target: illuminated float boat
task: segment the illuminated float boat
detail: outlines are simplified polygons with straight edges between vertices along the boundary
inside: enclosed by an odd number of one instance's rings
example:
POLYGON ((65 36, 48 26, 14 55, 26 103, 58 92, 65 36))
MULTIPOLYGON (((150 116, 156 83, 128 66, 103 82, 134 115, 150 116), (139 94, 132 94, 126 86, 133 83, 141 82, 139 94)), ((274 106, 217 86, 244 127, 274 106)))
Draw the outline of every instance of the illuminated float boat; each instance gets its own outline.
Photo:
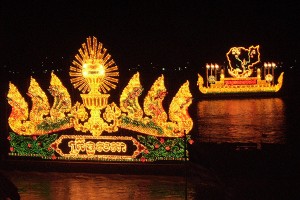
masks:
POLYGON ((206 64, 206 85, 203 78, 199 73, 198 78, 197 84, 201 93, 204 94, 240 94, 255 93, 259 94, 268 93, 274 93, 278 92, 281 88, 283 83, 283 76, 284 72, 281 73, 277 80, 277 82, 275 85, 274 71, 277 67, 275 63, 268 62, 268 63, 261 64, 260 59, 259 45, 255 46, 250 46, 248 49, 243 47, 234 47, 229 50, 226 55, 228 63, 228 67, 221 66, 217 64, 206 64), (228 75, 226 75, 226 70, 227 68, 228 75))
POLYGON ((164 82, 163 74, 155 81, 145 97, 141 107, 139 98, 143 90, 138 72, 134 74, 120 96, 119 106, 116 102, 109 102, 109 91, 116 88, 119 75, 118 68, 114 61, 100 42, 94 37, 88 37, 86 43, 83 43, 70 68, 70 80, 74 87, 80 91, 82 101, 72 104, 71 97, 67 89, 56 74, 52 73, 48 91, 44 92, 37 81, 32 76, 27 94, 31 101, 29 105, 15 84, 10 82, 7 97, 8 103, 11 107, 11 112, 8 119, 8 124, 11 130, 8 136, 10 147, 9 156, 28 157, 36 157, 44 159, 65 160, 78 160, 144 162, 152 162, 158 160, 187 160, 187 143, 192 143, 190 132, 193 126, 193 121, 187 111, 192 102, 192 95, 189 89, 189 82, 187 81, 181 86, 171 101, 168 112, 164 110, 162 103, 167 93, 164 82), (48 100, 49 95, 54 101, 48 100), (54 102, 51 106, 49 102, 54 102))

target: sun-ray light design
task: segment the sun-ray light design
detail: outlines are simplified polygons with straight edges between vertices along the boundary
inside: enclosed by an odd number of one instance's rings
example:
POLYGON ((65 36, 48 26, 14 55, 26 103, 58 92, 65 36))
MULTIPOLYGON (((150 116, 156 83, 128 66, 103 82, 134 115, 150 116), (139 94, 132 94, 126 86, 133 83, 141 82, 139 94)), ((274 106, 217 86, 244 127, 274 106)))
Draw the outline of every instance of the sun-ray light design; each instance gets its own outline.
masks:
POLYGON ((107 49, 103 47, 102 43, 98 43, 96 37, 88 37, 87 42, 82 44, 82 48, 78 49, 79 53, 75 57, 70 68, 69 74, 71 78, 71 82, 75 88, 84 93, 90 92, 93 86, 96 86, 100 93, 107 93, 111 88, 115 89, 118 82, 118 75, 119 77, 118 67, 115 63, 110 54, 107 53, 107 49))

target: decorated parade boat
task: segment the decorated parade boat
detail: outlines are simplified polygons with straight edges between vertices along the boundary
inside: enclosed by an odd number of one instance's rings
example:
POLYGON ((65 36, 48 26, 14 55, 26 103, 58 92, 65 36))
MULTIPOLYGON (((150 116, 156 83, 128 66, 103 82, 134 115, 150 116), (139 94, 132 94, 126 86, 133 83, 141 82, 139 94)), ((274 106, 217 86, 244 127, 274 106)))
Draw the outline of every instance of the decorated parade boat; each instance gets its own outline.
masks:
POLYGON ((167 113, 161 104, 167 94, 163 75, 157 78, 143 100, 143 104, 141 107, 139 99, 144 89, 140 82, 140 76, 139 72, 133 75, 129 82, 119 97, 119 104, 115 102, 110 102, 108 93, 111 89, 115 89, 119 79, 118 67, 101 43, 97 41, 97 37, 88 37, 86 43, 83 43, 69 70, 70 80, 74 87, 80 91, 81 101, 73 102, 69 92, 57 75, 52 72, 49 89, 44 91, 35 78, 31 77, 28 92, 19 91, 18 87, 11 81, 9 85, 7 100, 11 110, 8 120, 10 131, 8 137, 10 147, 9 156, 26 157, 32 157, 49 160, 90 160, 107 162, 112 161, 125 162, 151 162, 159 160, 180 161, 186 160, 188 154, 186 145, 193 142, 190 136, 190 132, 193 126, 193 121, 189 115, 188 109, 192 102, 192 95, 189 89, 189 81, 184 82, 171 101, 167 113), (32 102, 27 102, 22 94, 27 94, 32 102), (52 106, 49 102, 53 102, 52 106))
POLYGON ((283 76, 284 72, 281 72, 277 80, 277 83, 275 83, 275 70, 277 67, 275 63, 271 62, 266 62, 262 64, 260 60, 260 56, 259 45, 255 46, 250 46, 248 49, 243 47, 234 47, 229 50, 226 55, 228 63, 228 66, 221 66, 217 64, 206 64, 206 73, 205 82, 203 77, 199 73, 197 84, 201 93, 205 95, 214 94, 224 94, 228 95, 232 94, 236 94, 240 95, 245 94, 270 94, 278 92, 281 88, 283 83, 283 76))

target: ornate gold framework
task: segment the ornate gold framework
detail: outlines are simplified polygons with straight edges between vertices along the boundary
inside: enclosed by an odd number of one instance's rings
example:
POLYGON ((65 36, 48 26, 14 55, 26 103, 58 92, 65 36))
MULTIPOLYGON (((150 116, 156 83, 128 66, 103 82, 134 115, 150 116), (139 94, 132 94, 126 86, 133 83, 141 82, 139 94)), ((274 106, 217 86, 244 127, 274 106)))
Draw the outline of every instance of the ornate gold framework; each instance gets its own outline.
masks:
MULTIPOLYGON (((146 148, 136 138, 116 135, 120 128, 129 130, 141 134, 147 135, 149 137, 139 136, 148 145, 147 138, 153 143, 153 137, 183 138, 190 132, 193 126, 193 122, 187 111, 192 102, 192 96, 189 90, 189 84, 187 80, 180 88, 170 103, 168 114, 163 107, 162 103, 167 93, 164 83, 164 75, 160 76, 154 83, 144 99, 143 108, 139 103, 139 97, 144 90, 140 82, 139 72, 134 74, 120 96, 120 102, 119 107, 116 102, 109 103, 109 91, 116 88, 119 75, 118 68, 102 44, 97 42, 96 38, 87 37, 87 42, 83 43, 70 68, 70 79, 73 86, 81 92, 82 103, 78 102, 72 105, 71 97, 67 89, 52 71, 50 85, 48 91, 55 100, 51 107, 46 94, 35 79, 31 77, 30 85, 27 93, 31 99, 32 106, 30 111, 25 99, 14 84, 10 82, 7 98, 12 109, 8 121, 11 130, 16 133, 11 135, 14 140, 11 144, 23 152, 23 144, 27 137, 37 137, 41 140, 48 141, 56 137, 47 138, 42 136, 71 129, 76 131, 76 135, 67 135, 63 134, 49 146, 62 158, 72 158, 85 159, 89 158, 100 159, 134 159, 139 155, 150 150, 146 148), (131 155, 119 155, 127 151, 125 140, 131 140, 137 150, 131 155), (68 144, 69 152, 63 152, 60 147, 66 138, 74 138, 68 144), (110 148, 110 155, 100 153, 103 145, 110 148), (110 136, 101 136, 104 132, 110 136), (23 141, 18 136, 24 136, 23 141), (120 151, 114 151, 120 147, 120 151)), ((36 145, 36 151, 40 151, 42 143, 36 143, 34 138, 27 148, 32 148, 32 144, 36 145)), ((170 144, 181 146, 183 139, 177 140, 169 139, 170 144)), ((167 145, 163 151, 169 151, 171 146, 167 145)), ((182 151, 174 148, 182 156, 182 151)), ((30 149, 26 149, 26 152, 31 152, 30 149)))

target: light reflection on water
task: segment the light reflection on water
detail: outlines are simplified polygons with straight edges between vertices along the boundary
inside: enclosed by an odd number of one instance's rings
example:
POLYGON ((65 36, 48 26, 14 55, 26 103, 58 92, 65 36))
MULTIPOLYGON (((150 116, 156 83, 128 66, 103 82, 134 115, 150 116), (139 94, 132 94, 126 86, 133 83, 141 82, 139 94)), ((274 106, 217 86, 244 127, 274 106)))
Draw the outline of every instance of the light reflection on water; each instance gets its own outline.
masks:
POLYGON ((286 142, 286 138, 285 134, 286 130, 285 105, 283 100, 279 98, 264 98, 260 99, 235 99, 209 100, 199 101, 197 106, 198 124, 198 133, 200 138, 200 142, 221 143, 253 143, 260 144, 264 143, 273 144, 283 144, 286 142))
MULTIPOLYGON (((35 172, 22 172, 16 171, 9 174, 10 179, 18 188, 22 200, 40 200, 47 199, 51 200, 62 199, 73 199, 71 200, 92 199, 144 199, 146 200, 151 199, 185 199, 186 195, 185 178, 174 176, 127 175, 111 174, 113 175, 105 174, 73 173, 57 173, 51 172, 47 173, 35 172)), ((190 195, 189 199, 193 199, 190 195)))

